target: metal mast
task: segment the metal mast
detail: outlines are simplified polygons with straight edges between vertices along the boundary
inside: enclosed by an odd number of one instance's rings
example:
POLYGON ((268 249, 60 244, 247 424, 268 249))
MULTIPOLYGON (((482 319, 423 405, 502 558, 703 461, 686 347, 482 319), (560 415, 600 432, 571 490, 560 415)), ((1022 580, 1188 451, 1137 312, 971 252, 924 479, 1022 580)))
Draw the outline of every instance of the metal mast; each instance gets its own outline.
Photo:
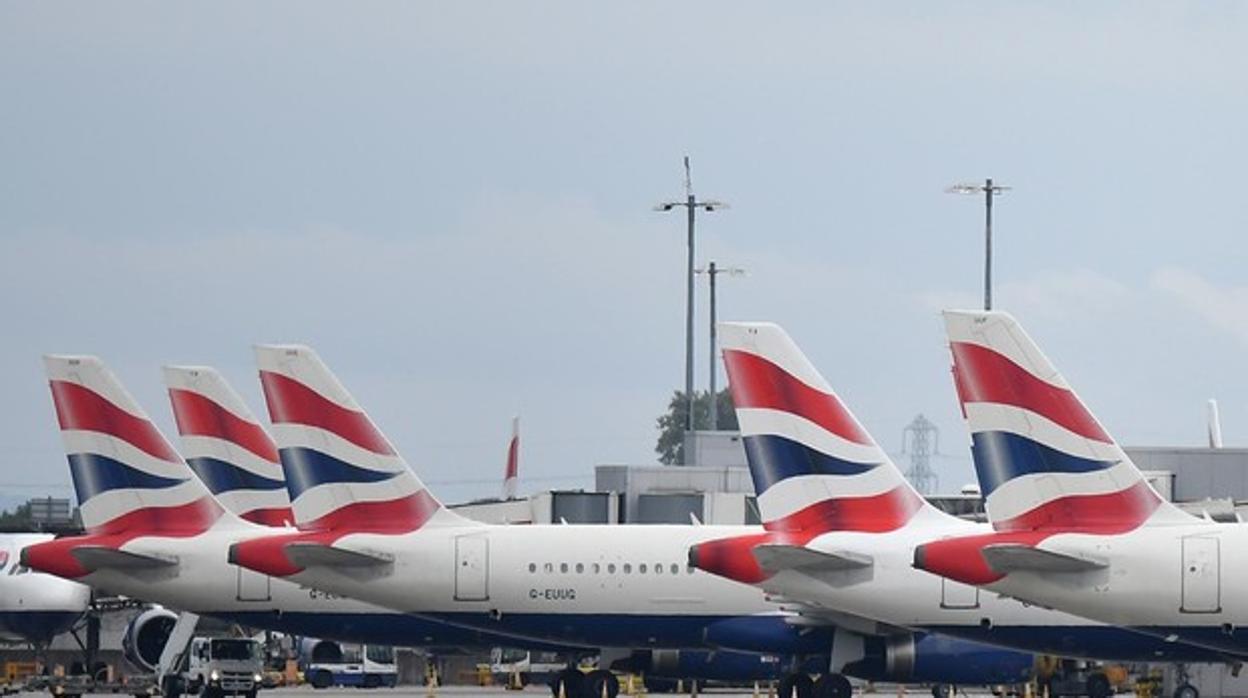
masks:
POLYGON ((946 189, 946 193, 969 194, 983 194, 985 202, 985 246, 984 287, 984 310, 992 310, 992 210, 994 198, 1010 190, 1010 186, 994 184, 992 178, 987 178, 983 184, 971 184, 965 183, 952 185, 946 189))
POLYGON ((904 475, 919 493, 926 496, 934 493, 938 486, 938 477, 931 467, 931 459, 938 451, 939 431, 935 424, 920 413, 903 431, 903 453, 910 453, 910 466, 904 475))

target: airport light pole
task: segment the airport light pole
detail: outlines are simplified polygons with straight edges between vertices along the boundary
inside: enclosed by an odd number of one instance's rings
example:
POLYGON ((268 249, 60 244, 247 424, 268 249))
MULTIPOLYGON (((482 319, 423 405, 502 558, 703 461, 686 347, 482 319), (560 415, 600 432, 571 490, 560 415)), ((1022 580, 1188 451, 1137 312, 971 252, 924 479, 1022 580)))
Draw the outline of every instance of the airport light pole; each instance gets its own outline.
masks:
POLYGON ((973 183, 959 183, 946 188, 946 193, 978 195, 982 193, 985 198, 985 262, 984 295, 984 310, 992 310, 992 210, 994 198, 1010 190, 1010 186, 995 184, 992 178, 987 178, 983 184, 973 183))
POLYGON ((709 417, 709 430, 713 431, 717 430, 717 400, 716 383, 717 373, 716 350, 717 339, 716 316, 716 277, 720 274, 727 274, 731 276, 741 276, 745 274, 745 269, 738 267, 718 267, 715 262, 711 261, 706 268, 695 269, 695 273, 708 275, 709 284, 709 341, 710 345, 709 354, 709 394, 710 398, 709 417))
MULTIPOLYGON (((685 170, 685 200, 662 202, 654 207, 654 211, 667 212, 683 206, 687 212, 687 279, 686 326, 685 389, 688 412, 686 422, 686 433, 694 430, 693 357, 694 276, 695 230, 696 211, 700 208, 706 212, 710 212, 728 207, 726 203, 713 200, 698 201, 692 190, 689 157, 685 156, 683 161, 685 170)), ((684 463, 688 463, 688 454, 684 454, 684 463)))

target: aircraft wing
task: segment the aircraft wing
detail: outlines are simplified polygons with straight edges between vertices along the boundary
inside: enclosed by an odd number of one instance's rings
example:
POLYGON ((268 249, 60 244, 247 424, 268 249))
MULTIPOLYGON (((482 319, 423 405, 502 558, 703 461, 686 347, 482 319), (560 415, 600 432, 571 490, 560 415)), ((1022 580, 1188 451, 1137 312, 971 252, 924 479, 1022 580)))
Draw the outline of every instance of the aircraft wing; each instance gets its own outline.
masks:
POLYGON ((285 545, 285 552, 291 562, 301 567, 372 567, 392 564, 393 556, 377 553, 344 549, 320 543, 306 542, 295 542, 285 545))
POLYGON ((754 547, 752 551, 758 564, 766 571, 775 573, 784 570, 799 570, 803 572, 830 572, 851 570, 869 567, 874 563, 870 556, 848 551, 825 552, 801 546, 778 544, 762 544, 754 547))
POLYGON ((93 571, 101 569, 117 569, 126 570, 153 569, 172 566, 177 564, 177 557, 161 556, 131 552, 104 546, 79 546, 71 550, 72 556, 85 568, 93 571))
POLYGON ((1061 573, 1073 573, 1089 571, 1106 567, 1105 561, 1087 557, 1051 551, 1024 545, 1011 543, 984 546, 982 553, 989 566, 996 572, 1002 574, 1018 571, 1061 573))

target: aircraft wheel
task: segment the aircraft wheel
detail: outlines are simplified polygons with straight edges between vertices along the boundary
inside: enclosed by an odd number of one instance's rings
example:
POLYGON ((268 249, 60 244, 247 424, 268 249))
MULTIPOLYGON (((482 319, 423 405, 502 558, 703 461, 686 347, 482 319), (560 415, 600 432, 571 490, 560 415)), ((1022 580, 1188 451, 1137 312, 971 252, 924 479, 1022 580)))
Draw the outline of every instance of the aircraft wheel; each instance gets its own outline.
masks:
POLYGON ((853 691, 852 685, 846 677, 840 674, 823 674, 814 682, 813 691, 814 698, 851 698, 853 691))
POLYGON ((1088 676, 1086 683, 1086 691, 1089 698, 1110 698, 1114 693, 1113 689, 1107 676, 1101 672, 1095 672, 1088 676))
POLYGON ((933 698, 955 698, 957 691, 956 685, 948 684, 941 683, 932 685, 931 691, 933 698))
POLYGON ((779 682, 777 698, 813 698, 814 688, 814 683, 808 675, 803 673, 795 673, 784 676, 779 682))
POLYGON ((565 669, 554 676, 550 685, 554 698, 587 698, 584 692, 586 683, 585 676, 582 672, 576 669, 565 669))
POLYGON ((1189 683, 1183 683, 1174 690, 1173 698, 1199 698, 1199 691, 1196 687, 1189 683))
POLYGON ((617 698, 620 688, 618 678, 611 672, 604 669, 598 669, 589 673, 586 679, 587 698, 609 698, 617 698))

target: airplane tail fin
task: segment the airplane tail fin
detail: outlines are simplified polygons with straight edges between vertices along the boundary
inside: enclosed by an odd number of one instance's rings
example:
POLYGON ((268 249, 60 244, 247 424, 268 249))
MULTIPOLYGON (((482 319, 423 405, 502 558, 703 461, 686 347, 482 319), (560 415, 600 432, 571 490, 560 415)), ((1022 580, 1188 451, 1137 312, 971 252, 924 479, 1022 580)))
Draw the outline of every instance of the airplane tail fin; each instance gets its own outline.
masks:
POLYGON ((901 527, 927 505, 840 400, 822 376, 783 329, 771 323, 719 323, 718 332, 732 395, 764 524, 769 530, 822 532, 835 530, 886 531, 901 527))
POLYGON ((1068 529, 1112 532, 1130 530, 1150 521, 1191 521, 1190 517, 1163 500, 1066 382, 1046 356, 1011 315, 997 311, 945 311, 944 318, 952 355, 955 386, 972 439, 972 455, 990 519, 997 530, 1068 529))
POLYGON ((180 456, 111 371, 98 358, 91 356, 47 355, 44 362, 84 526, 92 534, 143 533, 190 537, 206 530, 223 517, 230 518, 198 479, 190 477, 180 456))
POLYGON ((179 434, 183 454, 187 463, 199 478, 227 509, 246 520, 273 527, 292 526, 294 521, 275 442, 250 411, 242 399, 214 368, 199 366, 166 366, 163 371, 179 434))
POLYGON ((409 532, 428 525, 461 522, 465 519, 447 509, 434 497, 315 352, 309 347, 297 345, 262 345, 255 349, 262 385, 297 525, 302 529, 389 533, 409 532))
POLYGON ((518 480, 519 438, 519 417, 513 417, 512 424, 512 434, 508 445, 503 484, 503 499, 515 499, 518 480))

